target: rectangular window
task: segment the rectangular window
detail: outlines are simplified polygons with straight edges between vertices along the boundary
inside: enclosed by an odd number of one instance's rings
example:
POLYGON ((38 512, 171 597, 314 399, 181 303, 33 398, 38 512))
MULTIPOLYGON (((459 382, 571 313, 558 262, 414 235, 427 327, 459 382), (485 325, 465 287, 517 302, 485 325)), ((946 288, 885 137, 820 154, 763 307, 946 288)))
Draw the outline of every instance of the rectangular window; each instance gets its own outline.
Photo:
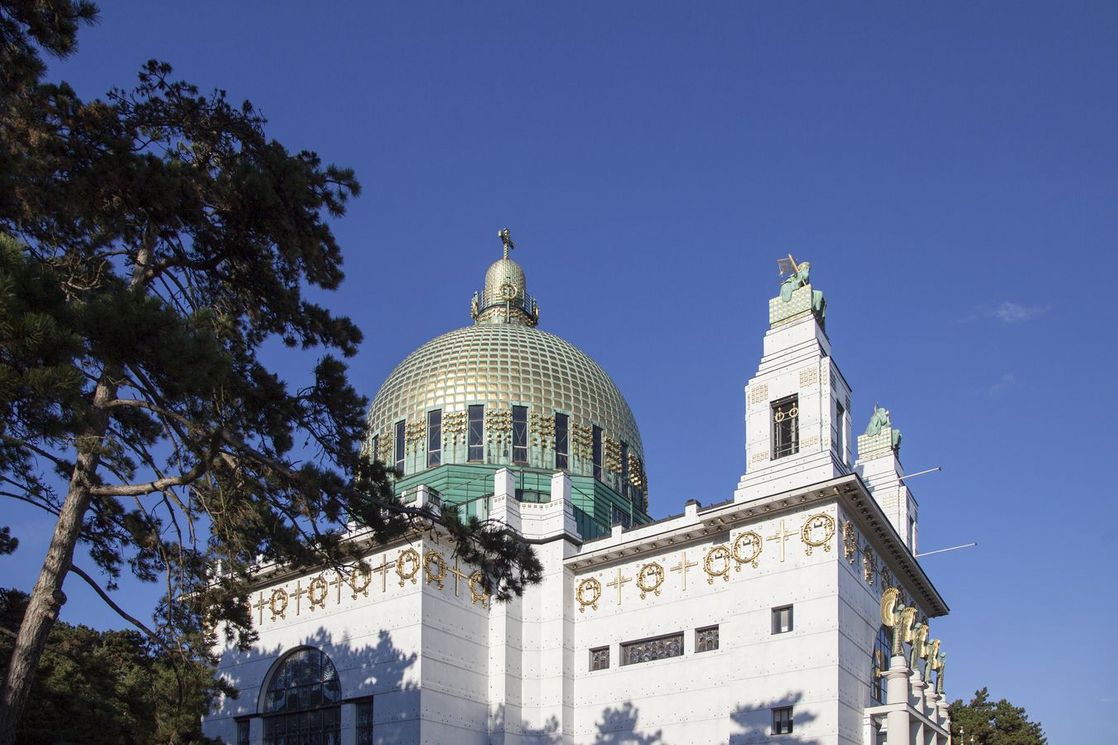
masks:
POLYGON ((235 722, 237 729, 236 736, 237 745, 250 745, 250 720, 246 719, 240 719, 235 722))
POLYGON ((441 410, 433 410, 428 412, 427 417, 427 468, 439 466, 441 462, 441 445, 442 441, 441 424, 441 410))
POLYGON ((621 662, 623 666, 679 656, 683 656, 683 632, 634 642, 625 643, 621 645, 621 662))
POLYGON ((793 605, 788 605, 772 609, 772 634, 786 633, 793 630, 793 605))
POLYGON ((590 671, 608 669, 610 665, 609 646, 604 647, 594 648, 590 650, 590 671))
POLYGON ((631 525, 631 516, 627 511, 616 506, 612 506, 611 523, 613 525, 621 524, 625 528, 629 528, 631 525))
POLYGON ((400 420, 395 424, 394 443, 394 465, 397 476, 403 476, 405 465, 405 434, 406 420, 400 420))
POLYGON ((467 459, 471 462, 480 462, 484 460, 484 446, 483 442, 484 428, 484 405, 469 405, 468 410, 468 432, 467 436, 468 454, 467 459))
POLYGON ((514 463, 526 464, 528 460, 528 410, 526 406, 512 406, 512 459, 514 463))
POLYGON ((556 412, 554 429, 555 433, 555 469, 564 470, 568 468, 569 458, 569 415, 556 412))
POLYGON ((598 480, 602 480, 602 429, 595 425, 592 429, 592 451, 593 473, 594 478, 598 480))
POLYGON ((910 551, 914 554, 917 552, 917 535, 916 522, 914 517, 910 515, 908 519, 908 535, 910 551))
POLYGON ((832 427, 832 441, 834 444, 835 451, 840 461, 845 463, 845 453, 846 449, 845 436, 845 425, 844 421, 845 413, 845 409, 842 403, 836 401, 836 408, 834 420, 832 427))
POLYGON ((772 734, 791 734, 793 731, 793 707, 780 707, 772 709, 772 734))
POLYGON ((371 698, 357 701, 355 706, 356 712, 356 737, 355 741, 356 745, 373 745, 373 701, 371 698))
POLYGON ((798 395, 794 395, 773 402, 771 406, 772 418, 772 459, 777 459, 797 453, 799 448, 798 409, 798 395))
POLYGON ((379 448, 379 435, 373 435, 370 439, 370 453, 371 459, 375 461, 380 459, 379 448))
POLYGON ((621 480, 620 491, 622 496, 627 500, 631 499, 630 493, 629 474, 629 445, 622 440, 620 448, 621 468, 621 480))
POLYGON ((719 647, 719 626, 712 626, 696 630, 695 649, 696 652, 703 652, 717 650, 719 647))

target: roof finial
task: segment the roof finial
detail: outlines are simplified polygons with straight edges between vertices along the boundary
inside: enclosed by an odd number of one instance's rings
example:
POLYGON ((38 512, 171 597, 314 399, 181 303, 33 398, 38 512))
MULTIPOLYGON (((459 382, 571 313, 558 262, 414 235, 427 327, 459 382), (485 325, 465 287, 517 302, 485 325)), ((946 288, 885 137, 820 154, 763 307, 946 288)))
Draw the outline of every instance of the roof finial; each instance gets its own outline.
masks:
POLYGON ((514 242, 512 241, 509 228, 502 228, 498 233, 498 237, 502 240, 504 252, 503 257, 506 261, 509 257, 509 251, 515 248, 514 242))

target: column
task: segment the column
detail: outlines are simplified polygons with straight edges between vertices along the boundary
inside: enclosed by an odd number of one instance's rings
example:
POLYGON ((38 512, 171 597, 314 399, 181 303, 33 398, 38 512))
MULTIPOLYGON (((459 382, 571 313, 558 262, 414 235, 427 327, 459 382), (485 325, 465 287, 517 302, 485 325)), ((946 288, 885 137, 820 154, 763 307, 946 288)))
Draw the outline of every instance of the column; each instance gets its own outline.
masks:
POLYGON ((897 706, 887 714, 888 745, 910 745, 910 716, 907 708, 909 703, 909 681, 907 665, 903 656, 894 656, 891 660, 891 665, 886 675, 886 690, 887 704, 897 706))

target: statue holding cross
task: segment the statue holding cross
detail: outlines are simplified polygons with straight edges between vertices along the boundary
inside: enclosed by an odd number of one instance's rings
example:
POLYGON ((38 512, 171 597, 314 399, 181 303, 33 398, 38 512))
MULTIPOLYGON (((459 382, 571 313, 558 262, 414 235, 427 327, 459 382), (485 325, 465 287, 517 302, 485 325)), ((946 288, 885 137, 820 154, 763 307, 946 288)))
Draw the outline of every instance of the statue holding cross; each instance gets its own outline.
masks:
MULTIPOLYGON (((783 303, 790 302, 795 291, 802 287, 810 287, 810 274, 811 264, 807 261, 797 263, 791 254, 787 254, 787 258, 778 259, 778 269, 782 278, 780 294, 783 303)), ((821 319, 825 318, 826 302, 822 292, 817 290, 811 290, 811 308, 821 319)))

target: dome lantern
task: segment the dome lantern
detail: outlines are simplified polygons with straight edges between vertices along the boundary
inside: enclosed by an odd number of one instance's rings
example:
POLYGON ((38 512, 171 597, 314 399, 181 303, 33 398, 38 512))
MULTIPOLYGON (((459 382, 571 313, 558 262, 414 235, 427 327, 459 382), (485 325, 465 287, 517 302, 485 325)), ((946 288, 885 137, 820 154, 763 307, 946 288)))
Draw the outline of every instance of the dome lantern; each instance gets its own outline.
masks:
POLYGON ((484 289, 480 292, 475 292, 471 304, 471 315, 476 323, 501 323, 534 326, 538 325, 539 309, 535 299, 527 295, 524 271, 517 262, 509 258, 509 251, 515 248, 508 227, 497 233, 503 244, 503 257, 492 263, 486 272, 484 289))

